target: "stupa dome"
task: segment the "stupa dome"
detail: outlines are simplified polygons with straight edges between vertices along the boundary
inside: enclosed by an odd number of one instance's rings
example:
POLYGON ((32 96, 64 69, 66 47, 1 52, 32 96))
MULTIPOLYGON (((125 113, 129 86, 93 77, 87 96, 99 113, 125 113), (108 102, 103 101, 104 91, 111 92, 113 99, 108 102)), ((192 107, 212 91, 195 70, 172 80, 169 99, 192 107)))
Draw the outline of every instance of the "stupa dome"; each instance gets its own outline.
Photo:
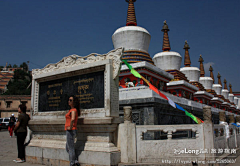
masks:
POLYGON ((153 60, 155 65, 159 68, 163 70, 179 70, 181 66, 182 57, 181 56, 178 52, 171 51, 167 51, 165 52, 161 52, 154 55, 153 60))
POLYGON ((151 36, 149 32, 145 29, 141 27, 137 26, 137 22, 135 14, 134 2, 137 0, 126 0, 127 3, 128 1, 128 10, 127 17, 126 26, 117 29, 112 36, 112 41, 115 49, 120 47, 124 47, 123 57, 122 59, 127 61, 129 63, 134 63, 144 61, 146 61, 152 64, 154 64, 148 52, 151 36))
POLYGON ((137 50, 147 52, 149 47, 151 36, 149 32, 145 29, 141 27, 137 26, 125 26, 116 30, 112 36, 112 40, 113 42, 114 48, 124 47, 125 52, 126 51, 131 50, 137 50))
POLYGON ((162 48, 163 52, 158 53, 154 55, 153 60, 155 65, 159 68, 163 70, 179 70, 181 65, 182 58, 180 54, 178 52, 170 51, 171 50, 170 43, 168 35, 168 31, 170 31, 168 28, 168 26, 166 20, 165 20, 161 31, 163 32, 163 43, 162 48))
POLYGON ((184 73, 186 77, 187 77, 190 82, 195 82, 195 81, 199 82, 200 72, 199 68, 195 67, 184 67, 179 70, 183 73, 184 73))
POLYGON ((184 63, 185 67, 183 67, 179 70, 183 73, 184 73, 187 78, 190 82, 199 82, 200 72, 199 68, 195 67, 191 67, 191 63, 189 53, 189 51, 188 51, 190 48, 187 41, 185 41, 184 47, 183 49, 185 50, 184 63))
POLYGON ((213 84, 212 86, 212 90, 213 90, 218 94, 216 95, 221 95, 222 86, 219 84, 213 84))
POLYGON ((200 77, 199 80, 199 82, 203 85, 205 89, 212 89, 213 81, 214 80, 210 77, 200 77))
POLYGON ((224 89, 222 89, 222 94, 225 98, 226 99, 230 98, 229 97, 229 92, 227 88, 227 82, 225 78, 224 80, 224 89))

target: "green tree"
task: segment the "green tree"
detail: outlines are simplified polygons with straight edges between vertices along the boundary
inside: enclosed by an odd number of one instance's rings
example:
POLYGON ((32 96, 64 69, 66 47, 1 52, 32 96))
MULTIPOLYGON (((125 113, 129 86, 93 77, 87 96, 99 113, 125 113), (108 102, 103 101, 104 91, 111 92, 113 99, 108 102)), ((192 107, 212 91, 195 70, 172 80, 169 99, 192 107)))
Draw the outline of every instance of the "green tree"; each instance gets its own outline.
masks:
POLYGON ((21 69, 22 67, 24 71, 28 71, 28 66, 26 62, 24 62, 20 65, 21 69))
POLYGON ((12 65, 10 64, 6 67, 8 68, 12 68, 12 65))
POLYGON ((27 73, 23 70, 19 69, 18 69, 14 71, 14 80, 21 80, 19 79, 24 80, 25 76, 29 74, 27 73))
POLYGON ((14 63, 13 68, 17 68, 19 67, 15 64, 14 63))
POLYGON ((7 88, 8 90, 3 94, 6 95, 30 95, 31 93, 31 88, 27 88, 31 82, 32 78, 30 74, 23 70, 22 70, 19 69, 14 71, 14 75, 13 80, 9 81, 8 86, 7 84, 7 88))

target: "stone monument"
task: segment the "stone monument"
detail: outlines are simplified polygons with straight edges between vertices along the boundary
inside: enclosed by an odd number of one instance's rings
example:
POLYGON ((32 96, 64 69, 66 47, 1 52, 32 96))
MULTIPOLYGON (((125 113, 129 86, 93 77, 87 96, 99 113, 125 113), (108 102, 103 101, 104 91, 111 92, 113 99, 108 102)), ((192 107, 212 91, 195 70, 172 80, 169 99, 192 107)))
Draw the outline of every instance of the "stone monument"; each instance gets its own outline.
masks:
POLYGON ((120 71, 123 48, 118 48, 103 55, 93 53, 87 56, 83 57, 76 55, 71 55, 64 58, 56 64, 49 64, 42 69, 36 69, 32 71, 33 80, 32 81, 32 94, 31 103, 32 107, 31 114, 31 120, 28 125, 32 131, 32 138, 26 149, 27 162, 44 164, 49 165, 69 165, 68 155, 65 149, 66 139, 64 128, 65 122, 65 115, 69 108, 67 102, 70 95, 74 95, 79 97, 81 114, 78 119, 78 135, 76 144, 79 156, 78 158, 81 165, 89 164, 96 165, 117 165, 120 161, 120 152, 117 146, 119 115, 119 105, 118 76, 120 71))

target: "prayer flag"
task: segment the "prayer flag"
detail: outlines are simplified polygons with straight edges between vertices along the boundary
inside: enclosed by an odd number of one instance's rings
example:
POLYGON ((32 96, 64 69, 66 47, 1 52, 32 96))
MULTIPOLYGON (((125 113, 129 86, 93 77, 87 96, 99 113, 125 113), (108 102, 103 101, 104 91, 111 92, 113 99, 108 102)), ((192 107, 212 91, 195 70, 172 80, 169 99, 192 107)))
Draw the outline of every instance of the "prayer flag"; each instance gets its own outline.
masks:
POLYGON ((185 115, 189 116, 191 118, 198 124, 204 123, 201 119, 197 117, 190 113, 180 106, 172 101, 172 100, 162 93, 154 86, 146 79, 142 76, 134 69, 132 67, 130 64, 128 64, 126 60, 122 60, 128 67, 130 70, 130 71, 135 77, 143 79, 148 85, 150 89, 157 93, 158 95, 167 100, 168 100, 168 102, 172 107, 176 108, 185 112, 185 115))
POLYGON ((172 107, 176 108, 176 105, 171 99, 167 97, 168 101, 168 102, 172 107))

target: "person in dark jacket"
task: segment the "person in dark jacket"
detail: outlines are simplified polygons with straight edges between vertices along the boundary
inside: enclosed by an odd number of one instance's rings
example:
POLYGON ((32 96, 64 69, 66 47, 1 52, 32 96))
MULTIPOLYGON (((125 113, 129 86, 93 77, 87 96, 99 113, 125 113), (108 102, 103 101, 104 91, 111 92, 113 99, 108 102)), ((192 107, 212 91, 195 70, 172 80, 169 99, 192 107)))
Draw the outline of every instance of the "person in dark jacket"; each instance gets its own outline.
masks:
POLYGON ((25 147, 24 143, 27 135, 27 129, 28 123, 30 119, 29 115, 26 114, 26 106, 21 104, 18 109, 19 116, 18 117, 18 121, 14 129, 14 131, 17 135, 17 140, 18 154, 18 158, 16 160, 12 160, 18 163, 19 163, 25 162, 25 147))
POLYGON ((10 136, 11 137, 12 137, 14 128, 15 126, 16 118, 15 118, 13 113, 11 117, 10 117, 8 129, 10 136))

